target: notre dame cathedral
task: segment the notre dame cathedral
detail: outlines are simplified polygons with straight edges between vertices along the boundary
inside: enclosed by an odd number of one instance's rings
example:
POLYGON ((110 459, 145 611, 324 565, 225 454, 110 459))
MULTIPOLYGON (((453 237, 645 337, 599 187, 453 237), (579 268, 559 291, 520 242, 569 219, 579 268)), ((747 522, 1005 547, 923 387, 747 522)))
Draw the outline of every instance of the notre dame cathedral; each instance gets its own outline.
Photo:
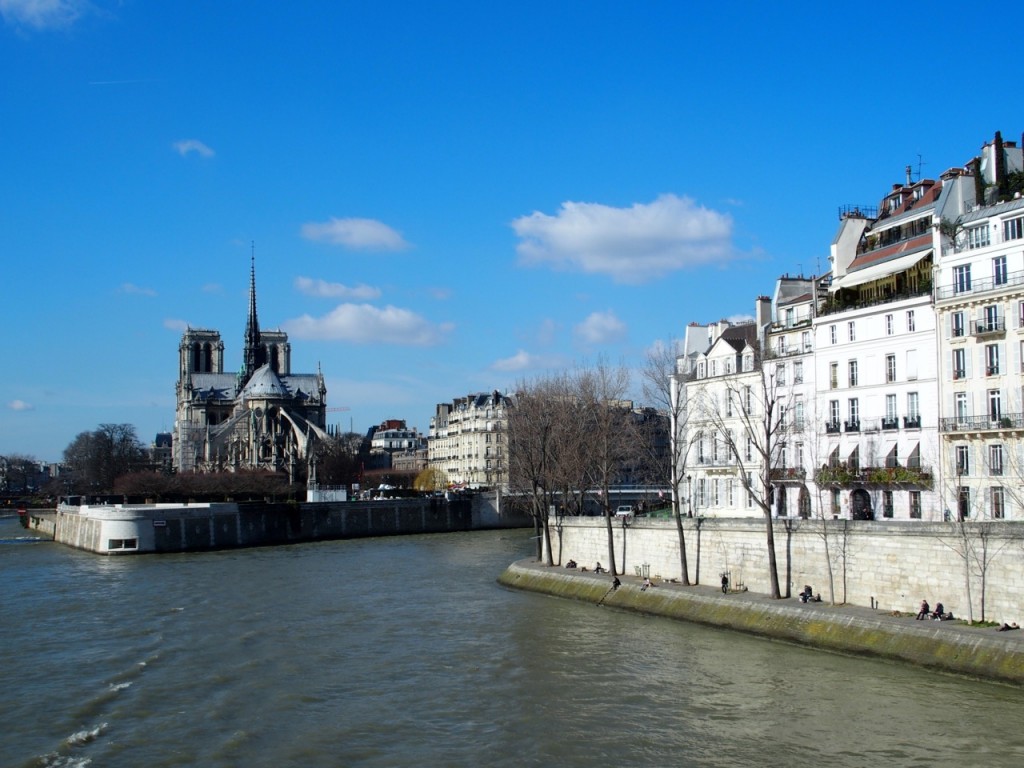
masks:
POLYGON ((176 387, 176 415, 173 444, 174 466, 178 472, 202 471, 207 472, 258 469, 286 472, 292 482, 305 476, 317 441, 326 439, 326 388, 322 374, 292 374, 289 341, 285 331, 260 331, 256 309, 255 264, 253 259, 250 272, 249 307, 245 332, 242 368, 236 373, 224 372, 224 347, 219 331, 189 328, 184 332, 179 348, 179 376, 176 387))

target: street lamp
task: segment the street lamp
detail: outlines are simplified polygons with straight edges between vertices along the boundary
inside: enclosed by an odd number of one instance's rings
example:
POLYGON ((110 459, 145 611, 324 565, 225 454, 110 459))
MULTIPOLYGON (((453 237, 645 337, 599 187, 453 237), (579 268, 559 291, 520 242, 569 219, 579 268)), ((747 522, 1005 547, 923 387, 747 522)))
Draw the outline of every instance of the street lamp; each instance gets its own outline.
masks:
POLYGON ((689 474, 685 476, 687 492, 687 517, 691 518, 693 517, 692 506, 692 484, 691 486, 692 479, 689 474))

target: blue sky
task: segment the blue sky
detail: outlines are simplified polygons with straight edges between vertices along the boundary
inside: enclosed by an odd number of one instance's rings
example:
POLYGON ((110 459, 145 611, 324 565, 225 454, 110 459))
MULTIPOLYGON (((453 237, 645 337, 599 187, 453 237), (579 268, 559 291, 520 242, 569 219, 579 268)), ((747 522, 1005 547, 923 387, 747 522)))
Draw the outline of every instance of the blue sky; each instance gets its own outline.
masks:
POLYGON ((324 371, 333 421, 357 431, 395 417, 426 432, 435 404, 599 359, 638 369, 650 345, 682 336, 687 323, 750 314, 756 295, 771 292, 776 276, 824 271, 841 204, 875 205, 910 163, 928 177, 964 163, 996 132, 1020 140, 1022 91, 1015 45, 998 44, 1000 18, 960 4, 861 6, 653 2, 139 2, 135 0, 0 0, 0 255, 4 327, 10 332, 0 384, 0 454, 23 453, 54 462, 78 433, 105 423, 133 423, 144 443, 173 426, 178 343, 186 325, 221 331, 228 371, 240 367, 251 254, 255 247, 260 326, 289 331, 295 372, 324 371))

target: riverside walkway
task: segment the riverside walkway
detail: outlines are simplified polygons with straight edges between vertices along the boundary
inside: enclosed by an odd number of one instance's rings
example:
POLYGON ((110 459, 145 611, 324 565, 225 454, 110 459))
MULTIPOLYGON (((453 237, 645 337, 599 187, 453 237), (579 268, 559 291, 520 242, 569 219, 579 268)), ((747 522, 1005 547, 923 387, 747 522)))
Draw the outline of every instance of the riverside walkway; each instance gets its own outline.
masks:
POLYGON ((1017 685, 1024 685, 1024 631, 998 631, 993 627, 975 627, 956 621, 916 620, 913 605, 898 616, 889 611, 858 606, 800 602, 797 597, 775 600, 763 594, 746 591, 723 594, 719 586, 687 586, 659 579, 653 587, 642 590, 643 578, 620 574, 621 587, 612 589, 612 576, 525 560, 513 563, 497 579, 503 586, 591 602, 601 605, 736 630, 832 651, 897 660, 946 672, 1017 685))

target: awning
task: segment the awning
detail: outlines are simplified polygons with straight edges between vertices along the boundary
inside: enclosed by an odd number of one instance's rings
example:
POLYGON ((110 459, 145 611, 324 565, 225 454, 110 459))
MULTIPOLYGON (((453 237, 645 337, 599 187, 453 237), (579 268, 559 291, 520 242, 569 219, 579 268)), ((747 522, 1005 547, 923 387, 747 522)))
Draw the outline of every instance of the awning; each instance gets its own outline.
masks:
POLYGON ((834 292, 844 288, 851 288, 891 274, 906 271, 933 253, 931 248, 925 250, 899 256, 849 273, 833 280, 829 288, 830 292, 834 292))

